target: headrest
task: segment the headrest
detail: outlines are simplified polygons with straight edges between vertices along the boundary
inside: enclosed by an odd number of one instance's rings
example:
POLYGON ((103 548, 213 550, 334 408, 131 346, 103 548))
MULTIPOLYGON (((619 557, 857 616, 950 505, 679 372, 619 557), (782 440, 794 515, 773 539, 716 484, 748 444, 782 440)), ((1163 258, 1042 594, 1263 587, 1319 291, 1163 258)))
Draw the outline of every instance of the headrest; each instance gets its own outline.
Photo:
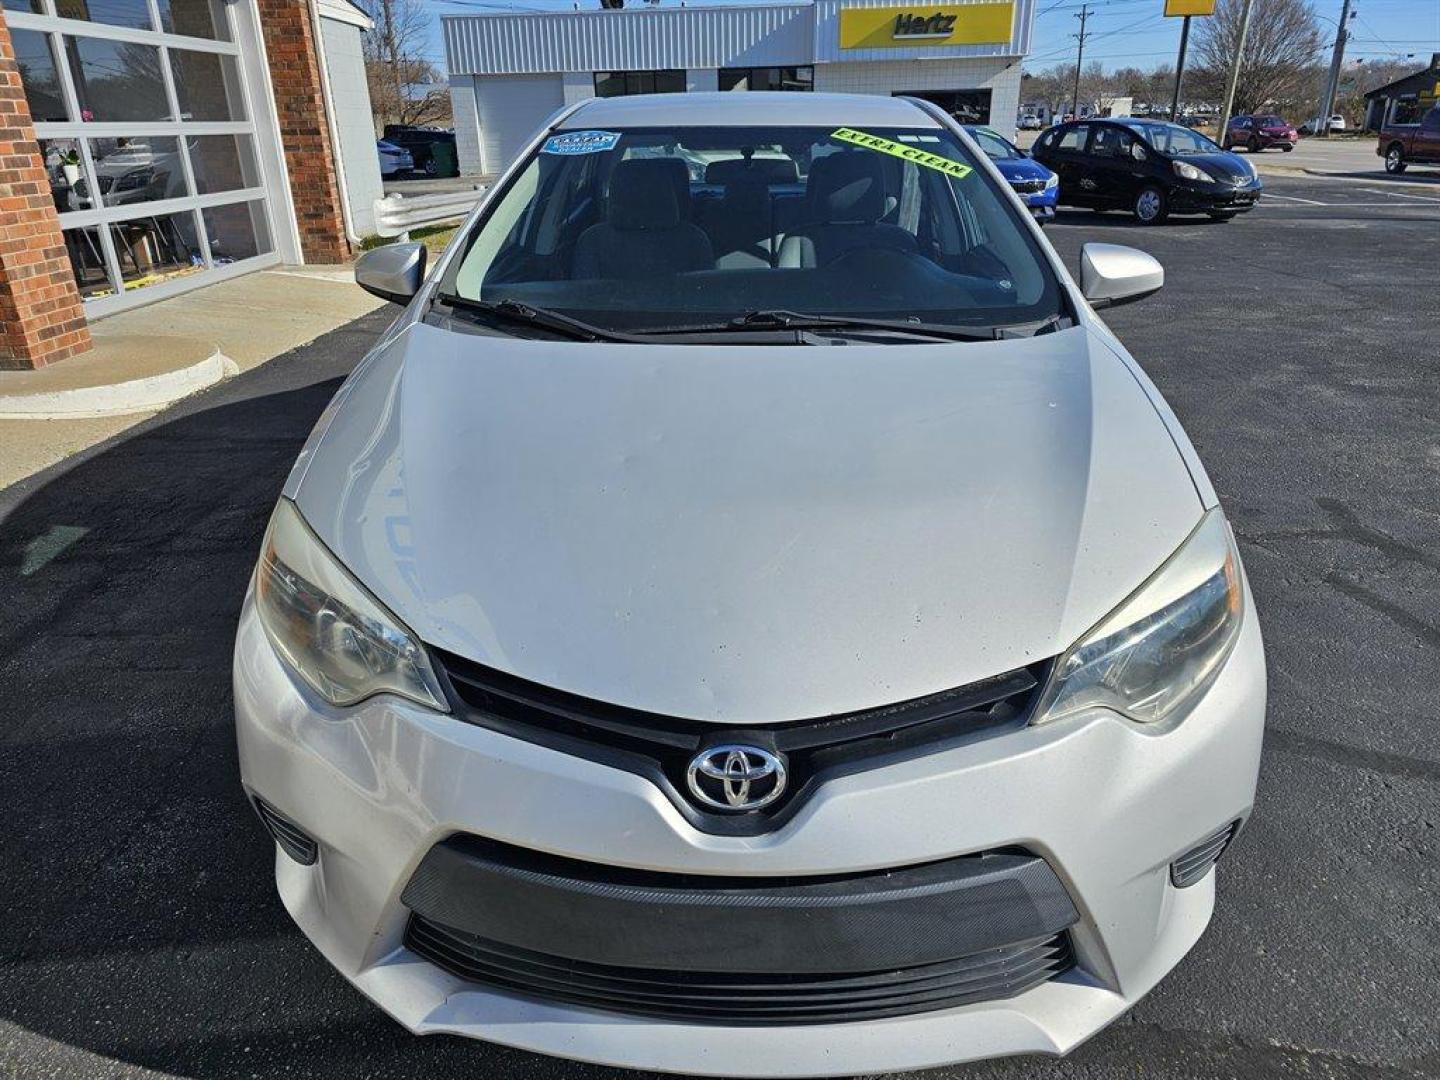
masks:
POLYGON ((705 174, 705 183, 727 185, 739 182, 751 182, 769 184, 795 183, 798 179, 798 169, 794 161, 788 158, 733 158, 714 162, 707 166, 705 174))
POLYGON ((608 221, 614 228, 626 231, 676 228, 689 214, 689 174, 685 162, 678 158, 637 158, 620 161, 614 168, 609 183, 608 221))
POLYGON ((861 150, 840 152, 819 158, 812 162, 807 182, 807 198, 812 221, 825 223, 878 221, 885 212, 884 178, 881 160, 876 153, 861 150))

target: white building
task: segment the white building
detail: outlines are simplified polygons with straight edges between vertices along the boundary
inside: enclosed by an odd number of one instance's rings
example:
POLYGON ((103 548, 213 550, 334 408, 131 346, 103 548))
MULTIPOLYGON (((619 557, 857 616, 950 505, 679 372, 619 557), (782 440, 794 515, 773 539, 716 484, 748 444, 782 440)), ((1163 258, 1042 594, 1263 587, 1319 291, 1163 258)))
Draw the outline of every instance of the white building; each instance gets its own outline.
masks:
POLYGON ((1021 60, 1030 47, 1035 0, 964 2, 935 7, 883 4, 870 0, 817 0, 813 2, 447 16, 442 19, 461 173, 499 173, 553 111, 583 98, 635 93, 767 89, 913 95, 929 99, 963 119, 1013 129, 1019 104, 1021 60))

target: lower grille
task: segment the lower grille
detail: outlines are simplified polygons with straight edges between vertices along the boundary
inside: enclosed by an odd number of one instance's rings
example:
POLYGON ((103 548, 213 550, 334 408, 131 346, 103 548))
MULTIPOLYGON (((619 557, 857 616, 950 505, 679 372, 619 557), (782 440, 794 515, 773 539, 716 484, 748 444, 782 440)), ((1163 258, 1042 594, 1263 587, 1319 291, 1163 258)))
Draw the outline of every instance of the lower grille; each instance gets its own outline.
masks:
POLYGON ((1196 845, 1177 858, 1171 865, 1171 882, 1178 888, 1188 887, 1200 881, 1226 850, 1238 830, 1238 822, 1231 822, 1196 845))
POLYGON ((413 914, 406 935, 406 947, 458 977, 504 991, 582 1007, 646 1017, 728 1024, 820 1024, 884 1018, 1013 997, 1068 971, 1075 964, 1068 937, 1064 932, 946 961, 887 971, 849 974, 712 973, 598 965, 505 945, 413 914))

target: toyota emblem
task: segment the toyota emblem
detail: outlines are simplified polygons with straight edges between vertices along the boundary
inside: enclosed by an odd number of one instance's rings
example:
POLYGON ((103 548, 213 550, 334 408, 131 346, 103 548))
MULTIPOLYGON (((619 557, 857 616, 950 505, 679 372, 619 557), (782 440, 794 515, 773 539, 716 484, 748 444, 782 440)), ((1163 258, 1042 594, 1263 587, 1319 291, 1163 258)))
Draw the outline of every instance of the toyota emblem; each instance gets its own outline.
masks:
POLYGON ((686 773, 687 785, 692 796, 705 807, 732 812, 746 812, 758 810, 775 802, 785 791, 787 783, 786 767, 782 757, 770 751, 750 745, 719 745, 702 750, 691 759, 686 773))

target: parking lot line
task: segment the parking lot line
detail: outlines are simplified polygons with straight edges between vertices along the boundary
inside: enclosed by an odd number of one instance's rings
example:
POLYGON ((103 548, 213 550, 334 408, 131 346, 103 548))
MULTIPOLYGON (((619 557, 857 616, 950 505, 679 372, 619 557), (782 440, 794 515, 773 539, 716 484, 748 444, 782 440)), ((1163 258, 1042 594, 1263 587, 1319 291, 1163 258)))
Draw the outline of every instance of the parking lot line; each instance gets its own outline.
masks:
POLYGON ((1366 192, 1385 195, 1396 198, 1410 199, 1429 203, 1440 204, 1440 198, 1416 195, 1380 189, 1362 188, 1366 192))
POLYGON ((1294 196, 1281 195, 1270 192, 1266 192, 1264 198, 1268 200, 1277 200, 1290 201, 1310 205, 1323 206, 1328 204, 1315 200, 1307 199, 1294 196))

